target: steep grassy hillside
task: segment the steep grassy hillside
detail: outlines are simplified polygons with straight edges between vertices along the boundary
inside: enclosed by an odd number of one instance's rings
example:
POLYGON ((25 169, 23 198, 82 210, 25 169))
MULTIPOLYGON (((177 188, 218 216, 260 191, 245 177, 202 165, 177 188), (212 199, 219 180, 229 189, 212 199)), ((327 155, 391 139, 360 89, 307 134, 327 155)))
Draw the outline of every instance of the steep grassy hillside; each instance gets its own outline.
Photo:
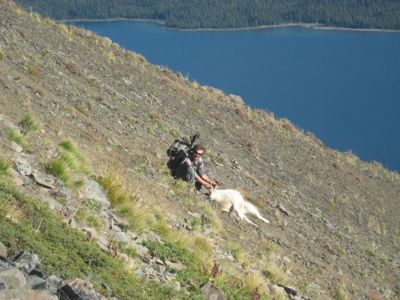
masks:
MULTIPOLYGON (((128 227, 136 234, 155 232, 159 238, 141 243, 153 256, 165 261, 180 261, 187 268, 174 274, 182 289, 174 293, 159 287, 155 290, 167 297, 200 298, 200 286, 213 276, 215 285, 231 298, 241 299, 261 296, 265 299, 290 296, 276 296, 278 284, 294 287, 300 294, 316 299, 394 299, 399 296, 400 267, 400 174, 384 169, 379 163, 364 163, 351 153, 342 153, 328 148, 311 133, 304 132, 285 120, 278 120, 270 113, 249 108, 237 96, 227 95, 215 88, 203 86, 165 68, 149 64, 146 59, 88 31, 58 24, 33 13, 27 13, 8 0, 0 0, 0 172, 6 183, 0 185, 0 212, 5 209, 4 215, 31 216, 22 206, 28 193, 31 201, 39 201, 42 189, 19 182, 12 175, 17 153, 35 162, 36 169, 60 179, 56 185, 71 191, 72 199, 79 198, 82 178, 91 177, 104 187, 115 211, 129 223, 128 227), (166 149, 175 138, 189 135, 195 132, 201 133, 201 142, 207 146, 206 165, 225 188, 240 188, 246 198, 257 205, 264 216, 272 221, 268 226, 257 221, 259 229, 239 222, 211 205, 205 194, 197 195, 190 186, 171 178, 166 167, 166 149), (212 266, 220 266, 223 272, 212 272, 212 266), (14 198, 11 206, 3 204, 14 198)), ((98 210, 87 198, 77 209, 84 208, 75 217, 98 232, 103 230, 95 215, 87 215, 98 210)), ((44 249, 29 240, 29 234, 13 240, 12 234, 2 234, 0 241, 10 247, 31 247, 40 254, 46 255, 44 249)), ((16 230, 14 218, 0 218, 1 230, 16 230)), ((142 294, 154 295, 152 287, 145 285, 142 294)), ((135 272, 138 267, 134 263, 126 269, 127 274, 135 272)), ((64 270, 62 276, 76 276, 80 273, 64 270)), ((48 192, 60 203, 66 202, 61 196, 48 192)), ((116 296, 130 298, 117 292, 122 288, 116 286, 113 290, 116 296)), ((62 271, 50 263, 47 269, 52 272, 62 271)), ((86 274, 97 270, 92 268, 86 274)))

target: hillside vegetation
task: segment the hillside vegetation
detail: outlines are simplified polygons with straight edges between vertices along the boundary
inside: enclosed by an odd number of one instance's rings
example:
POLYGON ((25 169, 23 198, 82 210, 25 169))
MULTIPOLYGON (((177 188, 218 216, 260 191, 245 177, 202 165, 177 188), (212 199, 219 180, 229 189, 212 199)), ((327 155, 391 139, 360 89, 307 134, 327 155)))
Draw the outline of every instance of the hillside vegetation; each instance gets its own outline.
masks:
POLYGON ((395 0, 385 0, 381 1, 369 0, 357 1, 359 0, 345 1, 329 0, 325 1, 309 0, 262 0, 254 1, 244 0, 226 1, 217 0, 185 1, 178 0, 168 1, 144 1, 136 0, 124 1, 118 0, 114 1, 98 0, 71 1, 59 0, 53 1, 45 0, 18 0, 17 2, 27 9, 31 9, 56 19, 106 19, 113 18, 150 19, 162 21, 167 27, 192 29, 203 28, 238 28, 295 23, 319 24, 325 26, 357 28, 400 29, 400 2, 395 0))
MULTIPOLYGON (((275 118, 272 113, 253 109, 245 105, 239 96, 227 95, 215 88, 201 85, 165 68, 148 63, 145 58, 91 32, 55 22, 32 12, 26 12, 9 0, 0 0, 0 242, 7 247, 9 256, 27 249, 38 255, 44 272, 69 281, 77 277, 90 282, 105 296, 123 299, 204 299, 211 284, 228 299, 399 299, 400 265, 400 174, 385 169, 378 163, 365 163, 351 153, 342 153, 327 147, 312 134, 295 127, 289 120, 275 118), (208 147, 204 162, 224 188, 238 188, 272 224, 265 224, 252 218, 259 228, 238 221, 234 214, 226 214, 210 203, 204 190, 198 195, 190 185, 172 178, 166 166, 166 149, 176 138, 200 132, 200 142, 208 147)), ((0 279, 4 266, 0 253, 0 279)))

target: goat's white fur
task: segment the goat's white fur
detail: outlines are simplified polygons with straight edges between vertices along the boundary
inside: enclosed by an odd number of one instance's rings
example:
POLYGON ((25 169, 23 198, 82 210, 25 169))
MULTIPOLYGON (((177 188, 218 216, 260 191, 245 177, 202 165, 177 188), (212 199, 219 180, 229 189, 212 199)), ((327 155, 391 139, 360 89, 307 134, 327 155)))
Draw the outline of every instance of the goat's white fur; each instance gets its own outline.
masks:
POLYGON ((258 226, 247 218, 245 214, 252 214, 258 218, 266 223, 271 223, 267 219, 263 218, 256 207, 251 203, 245 200, 239 191, 231 189, 221 189, 223 190, 212 189, 210 195, 210 199, 217 202, 221 207, 223 211, 229 212, 233 208, 237 213, 240 219, 244 220, 257 227, 258 226))

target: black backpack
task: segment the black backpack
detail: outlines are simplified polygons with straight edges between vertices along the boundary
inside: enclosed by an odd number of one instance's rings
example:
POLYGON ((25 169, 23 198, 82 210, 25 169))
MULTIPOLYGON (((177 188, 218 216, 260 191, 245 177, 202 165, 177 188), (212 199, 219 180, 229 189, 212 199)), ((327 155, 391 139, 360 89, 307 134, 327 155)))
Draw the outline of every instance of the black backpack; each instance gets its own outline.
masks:
POLYGON ((190 137, 190 141, 185 137, 175 140, 173 144, 168 148, 167 153, 169 159, 167 163, 168 168, 172 170, 176 169, 182 164, 185 159, 190 157, 190 153, 191 153, 194 142, 198 139, 200 135, 197 133, 190 137))

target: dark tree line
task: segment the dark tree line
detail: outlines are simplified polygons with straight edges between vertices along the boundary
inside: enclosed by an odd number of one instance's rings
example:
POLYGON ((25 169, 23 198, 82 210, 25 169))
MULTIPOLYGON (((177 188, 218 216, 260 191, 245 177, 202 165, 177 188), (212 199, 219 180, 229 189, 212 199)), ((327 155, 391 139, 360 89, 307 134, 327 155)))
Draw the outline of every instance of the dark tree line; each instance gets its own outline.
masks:
POLYGON ((40 13, 58 20, 67 19, 133 18, 154 19, 164 21, 167 27, 188 28, 229 28, 252 27, 264 25, 274 25, 286 23, 316 23, 329 26, 356 28, 400 29, 400 0, 394 0, 192 0, 61 0, 16 0, 17 3, 27 9, 31 9, 40 13))

